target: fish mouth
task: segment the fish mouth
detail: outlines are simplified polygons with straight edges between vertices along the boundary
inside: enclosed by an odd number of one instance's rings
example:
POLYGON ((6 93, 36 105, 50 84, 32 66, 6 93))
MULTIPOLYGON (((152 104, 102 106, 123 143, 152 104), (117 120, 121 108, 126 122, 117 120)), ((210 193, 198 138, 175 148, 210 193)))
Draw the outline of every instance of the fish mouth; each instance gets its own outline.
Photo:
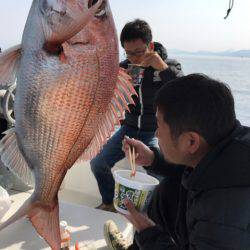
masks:
MULTIPOLYGON (((96 18, 102 18, 106 16, 106 5, 107 5, 105 0, 103 0, 101 5, 97 11, 95 15, 96 18)), ((88 8, 90 8, 95 5, 98 1, 99 0, 89 0, 88 4, 88 8)))

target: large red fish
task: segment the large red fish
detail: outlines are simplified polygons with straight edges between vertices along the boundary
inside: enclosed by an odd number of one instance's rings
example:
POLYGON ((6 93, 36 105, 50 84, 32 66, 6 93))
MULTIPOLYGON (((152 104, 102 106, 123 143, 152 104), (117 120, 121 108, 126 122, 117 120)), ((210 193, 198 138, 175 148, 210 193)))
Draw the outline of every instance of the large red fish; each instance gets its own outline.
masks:
POLYGON ((130 96, 135 93, 127 75, 118 68, 118 42, 112 14, 107 0, 34 0, 26 24, 21 45, 13 48, 1 54, 0 59, 0 85, 9 84, 17 76, 17 86, 14 110, 16 119, 15 128, 8 131, 0 144, 0 151, 1 159, 6 166, 27 182, 34 176, 35 182, 35 189, 33 194, 11 218, 0 226, 0 230, 23 216, 27 215, 39 234, 43 237, 53 249, 60 249, 59 215, 58 202, 58 190, 68 170, 81 156, 86 159, 93 157, 100 149, 114 129, 114 124, 116 124, 127 106, 127 101, 134 103, 130 96))

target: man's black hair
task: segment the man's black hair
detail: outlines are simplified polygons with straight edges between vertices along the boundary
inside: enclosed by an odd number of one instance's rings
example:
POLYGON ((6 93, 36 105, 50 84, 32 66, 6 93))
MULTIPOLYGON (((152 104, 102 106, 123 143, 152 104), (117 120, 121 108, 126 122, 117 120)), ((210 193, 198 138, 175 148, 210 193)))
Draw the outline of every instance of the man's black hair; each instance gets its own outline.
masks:
POLYGON ((151 29, 149 25, 146 21, 138 19, 133 20, 135 21, 129 22, 127 23, 122 30, 120 37, 120 39, 122 47, 124 47, 124 42, 129 42, 135 40, 140 39, 145 43, 148 45, 152 40, 152 33, 151 29))
POLYGON ((164 120, 169 126, 173 138, 176 138, 184 132, 192 131, 200 134, 206 141, 209 145, 213 146, 223 139, 232 131, 236 124, 236 119, 233 96, 228 86, 221 82, 213 79, 205 75, 199 74, 191 74, 172 81, 164 85, 157 94, 155 100, 155 106, 164 116, 164 120))

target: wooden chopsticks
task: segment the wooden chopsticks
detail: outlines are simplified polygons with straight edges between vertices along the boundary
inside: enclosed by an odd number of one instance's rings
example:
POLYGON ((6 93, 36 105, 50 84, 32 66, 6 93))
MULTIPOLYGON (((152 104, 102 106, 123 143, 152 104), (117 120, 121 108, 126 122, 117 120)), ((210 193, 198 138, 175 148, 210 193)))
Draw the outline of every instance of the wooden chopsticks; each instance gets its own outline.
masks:
POLYGON ((136 171, 135 158, 135 149, 132 145, 132 149, 131 150, 131 146, 129 146, 129 158, 131 169, 131 177, 134 177, 136 175, 136 171))

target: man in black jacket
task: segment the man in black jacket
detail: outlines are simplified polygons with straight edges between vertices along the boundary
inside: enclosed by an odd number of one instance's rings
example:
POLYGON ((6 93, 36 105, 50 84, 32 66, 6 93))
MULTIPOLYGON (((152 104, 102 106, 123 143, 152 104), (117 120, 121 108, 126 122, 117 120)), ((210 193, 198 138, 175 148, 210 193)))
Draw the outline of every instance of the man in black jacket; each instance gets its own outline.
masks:
POLYGON ((202 75, 194 74, 173 81, 164 86, 159 92, 156 99, 158 129, 157 134, 163 157, 156 148, 149 148, 139 141, 132 139, 126 138, 124 142, 124 149, 127 155, 128 145, 134 146, 138 155, 136 161, 138 165, 150 166, 149 169, 169 177, 167 181, 163 180, 156 190, 148 210, 148 217, 138 212, 130 201, 126 199, 125 203, 131 215, 127 216, 137 230, 133 245, 127 247, 113 222, 107 222, 105 228, 107 242, 112 249, 159 249, 222 250, 250 250, 250 128, 242 126, 235 118, 234 100, 228 87, 222 83, 202 75))
POLYGON ((115 163, 124 158, 125 154, 122 150, 122 141, 125 135, 139 139, 149 146, 157 146, 157 140, 155 136, 156 124, 155 112, 153 108, 153 100, 156 92, 167 82, 183 75, 180 64, 177 61, 168 59, 166 50, 161 44, 152 42, 152 33, 148 24, 144 21, 138 19, 126 24, 122 31, 120 40, 128 58, 119 65, 125 69, 128 69, 130 63, 139 65, 143 71, 142 79, 133 83, 138 95, 133 97, 136 106, 130 105, 130 112, 126 112, 124 120, 119 130, 112 136, 103 149, 90 163, 92 171, 97 181, 100 193, 102 197, 102 204, 96 208, 110 211, 114 210, 113 206, 114 188, 114 181, 111 170, 115 163))
MULTIPOLYGON (((2 133, 6 131, 8 127, 7 121, 4 119, 3 114, 0 113, 0 138, 1 140, 4 136, 2 133)), ((0 54, 2 51, 0 47, 0 49, 0 54)), ((1 102, 1 97, 0 96, 0 100, 1 102)), ((1 103, 0 104, 1 106, 1 103)))

